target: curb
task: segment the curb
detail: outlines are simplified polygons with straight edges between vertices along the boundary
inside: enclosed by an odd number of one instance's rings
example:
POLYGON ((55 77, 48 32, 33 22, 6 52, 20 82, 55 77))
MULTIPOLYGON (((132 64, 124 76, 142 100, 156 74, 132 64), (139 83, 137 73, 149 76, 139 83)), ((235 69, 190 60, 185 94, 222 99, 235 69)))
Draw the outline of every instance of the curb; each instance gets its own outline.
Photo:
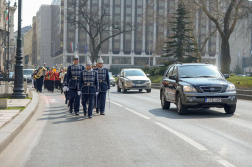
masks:
POLYGON ((38 98, 38 94, 34 91, 32 92, 31 90, 32 95, 32 99, 31 101, 25 109, 17 116, 10 122, 2 128, 0 130, 0 153, 7 147, 9 143, 13 141, 13 140, 19 133, 29 121, 35 112, 38 106, 39 102, 38 98))
MULTIPOLYGON (((247 100, 251 100, 252 102, 252 91, 250 90, 244 90, 239 89, 235 90, 237 91, 237 98, 240 99, 247 100)), ((154 89, 160 89, 161 83, 152 83, 152 86, 150 86, 154 89)))

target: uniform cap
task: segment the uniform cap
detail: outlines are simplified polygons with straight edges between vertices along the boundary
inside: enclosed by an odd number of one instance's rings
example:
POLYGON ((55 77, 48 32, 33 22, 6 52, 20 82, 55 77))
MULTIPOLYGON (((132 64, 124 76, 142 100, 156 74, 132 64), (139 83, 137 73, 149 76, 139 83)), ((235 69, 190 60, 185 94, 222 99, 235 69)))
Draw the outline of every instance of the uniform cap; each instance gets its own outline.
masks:
POLYGON ((101 55, 100 57, 97 61, 98 64, 101 63, 103 64, 104 62, 102 58, 101 59, 101 55))
POLYGON ((93 66, 96 66, 96 61, 94 61, 93 66))
POLYGON ((86 65, 87 66, 92 66, 92 63, 89 57, 88 58, 86 65))
POLYGON ((77 55, 75 55, 73 59, 75 60, 79 60, 79 56, 77 55))

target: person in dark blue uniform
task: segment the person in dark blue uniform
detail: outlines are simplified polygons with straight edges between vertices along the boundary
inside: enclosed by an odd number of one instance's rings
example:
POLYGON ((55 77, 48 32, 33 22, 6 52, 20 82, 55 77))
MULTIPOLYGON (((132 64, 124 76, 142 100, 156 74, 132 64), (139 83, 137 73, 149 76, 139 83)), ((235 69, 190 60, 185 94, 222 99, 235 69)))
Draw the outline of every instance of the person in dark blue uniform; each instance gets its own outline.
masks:
MULTIPOLYGON (((69 88, 67 86, 67 72, 64 73, 63 85, 64 87, 63 86, 63 91, 65 95, 65 104, 68 104, 69 96, 69 88)), ((65 72, 67 69, 66 67, 65 72)))
POLYGON ((81 95, 82 93, 82 101, 84 116, 86 116, 86 112, 87 108, 86 105, 88 100, 88 117, 91 118, 92 118, 92 113, 94 105, 94 98, 95 94, 98 94, 98 78, 97 71, 94 71, 92 68, 92 62, 90 61, 89 60, 86 64, 86 68, 85 70, 81 72, 79 83, 79 89, 78 94, 81 95))
POLYGON ((43 73, 44 69, 43 71, 42 67, 40 67, 37 73, 37 77, 36 81, 37 87, 37 92, 42 92, 42 89, 44 77, 44 71, 43 73))
POLYGON ((72 113, 73 107, 73 101, 74 103, 74 109, 75 115, 79 115, 80 100, 80 96, 78 94, 78 84, 80 76, 80 73, 84 70, 84 66, 79 64, 79 57, 80 56, 76 55, 74 57, 74 64, 69 66, 67 72, 67 86, 65 86, 67 90, 69 87, 69 112, 72 113))
POLYGON ((98 75, 99 87, 99 93, 97 98, 98 100, 98 105, 96 109, 97 114, 98 113, 100 112, 100 115, 105 115, 105 111, 106 95, 107 91, 111 90, 110 89, 110 86, 109 73, 108 69, 104 68, 103 67, 103 62, 104 62, 102 58, 100 57, 97 62, 98 64, 98 68, 93 69, 96 71, 97 71, 98 75))

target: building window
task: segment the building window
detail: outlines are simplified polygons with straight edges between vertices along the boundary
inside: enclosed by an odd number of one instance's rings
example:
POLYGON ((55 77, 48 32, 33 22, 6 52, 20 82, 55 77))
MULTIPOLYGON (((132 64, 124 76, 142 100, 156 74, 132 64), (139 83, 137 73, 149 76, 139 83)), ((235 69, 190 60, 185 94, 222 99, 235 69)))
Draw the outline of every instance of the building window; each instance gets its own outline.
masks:
POLYGON ((131 50, 131 43, 127 42, 129 43, 125 43, 125 49, 127 50, 131 50))
POLYGON ((138 49, 138 50, 142 48, 142 44, 141 43, 137 43, 136 45, 136 49, 138 49))
POLYGON ((131 34, 126 34, 125 37, 126 40, 131 40, 131 34))
POLYGON ((93 5, 94 4, 97 4, 97 0, 92 0, 93 5))
POLYGON ((115 0, 115 4, 118 5, 120 5, 120 0, 115 0))
POLYGON ((142 17, 137 17, 137 23, 141 23, 142 21, 142 17))
POLYGON ((131 64, 131 57, 117 56, 113 56, 112 59, 112 64, 131 64))
POLYGON ((126 5, 131 5, 131 0, 127 0, 126 3, 126 5))
POLYGON ((68 32, 68 38, 74 38, 74 32, 68 32))
POLYGON ((142 8, 137 8, 137 14, 142 14, 142 8))
POLYGON ((126 16, 126 22, 131 22, 131 17, 130 16, 126 16))
POLYGON ((126 8, 126 14, 131 14, 131 8, 126 8))
POLYGON ((142 5, 143 4, 143 0, 137 0, 137 5, 142 5))
POLYGON ((114 44, 114 48, 117 49, 121 48, 120 47, 120 43, 119 42, 115 42, 114 44))
POLYGON ((120 13, 120 7, 115 7, 115 13, 120 13))
POLYGON ((121 16, 116 16, 114 17, 115 21, 120 22, 120 20, 121 16))

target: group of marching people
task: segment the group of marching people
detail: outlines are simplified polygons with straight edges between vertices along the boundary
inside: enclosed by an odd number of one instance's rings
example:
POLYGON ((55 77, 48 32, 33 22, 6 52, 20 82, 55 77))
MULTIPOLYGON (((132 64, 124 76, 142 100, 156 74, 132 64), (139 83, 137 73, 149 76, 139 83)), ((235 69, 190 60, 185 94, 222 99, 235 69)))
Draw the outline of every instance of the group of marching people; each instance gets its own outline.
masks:
POLYGON ((73 64, 68 67, 63 80, 63 86, 64 84, 63 90, 65 94, 66 99, 65 103, 68 104, 70 113, 74 111, 76 116, 80 115, 79 114, 80 103, 80 99, 83 106, 84 117, 88 114, 88 118, 92 118, 92 112, 95 105, 96 113, 101 115, 105 115, 105 109, 106 97, 107 91, 109 95, 110 85, 109 74, 108 69, 103 67, 103 61, 101 57, 97 60, 97 68, 95 63, 92 67, 92 63, 89 59, 86 64, 86 68, 82 65, 79 64, 79 56, 74 56, 73 64))
POLYGON ((80 101, 81 100, 83 107, 84 116, 88 115, 89 118, 92 118, 92 113, 94 106, 96 109, 96 113, 101 115, 105 115, 105 109, 106 97, 107 91, 109 94, 110 86, 109 74, 108 69, 103 67, 103 61, 101 57, 97 60, 97 66, 95 62, 92 66, 92 63, 89 59, 86 64, 86 69, 83 65, 79 64, 79 59, 78 55, 74 56, 73 64, 66 68, 54 68, 48 69, 45 64, 37 70, 36 70, 32 76, 33 80, 33 86, 38 92, 42 92, 42 87, 44 84, 44 88, 53 93, 55 88, 61 90, 61 94, 64 92, 66 100, 65 99, 65 104, 68 104, 70 113, 74 111, 77 116, 79 115, 80 101))
POLYGON ((42 87, 44 84, 44 89, 46 89, 49 91, 54 92, 54 90, 55 88, 61 90, 61 93, 63 93, 63 88, 62 90, 64 76, 66 72, 67 68, 58 68, 57 70, 57 66, 55 67, 50 68, 46 67, 46 65, 44 62, 44 66, 39 68, 38 70, 34 70, 34 72, 32 75, 32 87, 36 89, 38 93, 39 92, 42 92, 42 87))

